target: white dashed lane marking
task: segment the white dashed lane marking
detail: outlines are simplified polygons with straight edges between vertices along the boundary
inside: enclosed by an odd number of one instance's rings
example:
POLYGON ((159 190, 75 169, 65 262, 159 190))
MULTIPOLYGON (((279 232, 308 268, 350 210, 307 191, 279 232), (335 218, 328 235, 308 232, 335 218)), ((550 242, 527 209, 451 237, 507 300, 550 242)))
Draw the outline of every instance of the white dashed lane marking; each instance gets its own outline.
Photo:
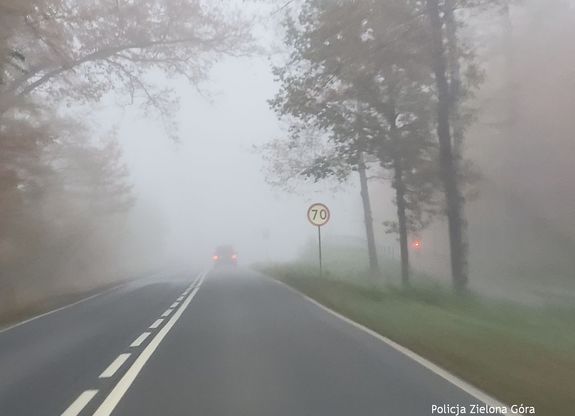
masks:
POLYGON ((130 346, 131 347, 137 347, 141 345, 146 339, 150 334, 149 332, 144 332, 135 340, 134 340, 130 346))
POLYGON ((118 356, 108 367, 99 377, 100 378, 109 378, 113 376, 117 371, 127 360, 130 356, 130 353, 123 353, 118 356))
POLYGON ((146 363, 172 328, 182 315, 198 291, 203 279, 204 275, 202 275, 197 285, 191 293, 168 321, 159 331, 156 335, 148 344, 132 365, 126 372, 112 390, 93 415, 94 416, 109 416, 114 410, 120 401, 136 378, 146 363))
POLYGON ((164 319, 158 319, 148 328, 153 329, 155 329, 159 327, 162 324, 163 320, 164 319))
POLYGON ((77 416, 93 398, 98 392, 98 390, 85 390, 60 416, 77 416))
MULTIPOLYGON (((155 350, 183 313, 197 292, 207 273, 202 273, 198 277, 169 308, 162 314, 162 318, 156 320, 149 328, 155 329, 161 326, 165 317, 169 316, 177 308, 178 308, 172 316, 140 354, 98 408, 92 416, 99 416, 110 415, 118 403, 155 350), (180 304, 185 299, 182 305, 180 304)), ((76 399, 60 416, 78 416, 85 408, 92 399, 99 393, 97 389, 83 391, 76 399)), ((131 355, 130 353, 123 353, 118 356, 104 371, 98 378, 110 378, 124 365, 131 355)), ((138 347, 152 334, 149 332, 144 332, 130 344, 130 347, 138 347)))

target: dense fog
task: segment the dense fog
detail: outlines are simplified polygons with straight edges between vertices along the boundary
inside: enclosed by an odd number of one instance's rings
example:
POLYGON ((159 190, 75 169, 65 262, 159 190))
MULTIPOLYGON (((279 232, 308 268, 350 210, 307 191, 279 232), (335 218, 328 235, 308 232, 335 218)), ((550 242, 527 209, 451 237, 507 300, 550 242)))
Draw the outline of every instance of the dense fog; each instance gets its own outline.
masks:
MULTIPOLYGON (((572 118, 575 101, 575 80, 572 73, 575 63, 575 8, 553 9, 548 2, 532 1, 524 3, 524 7, 512 9, 512 39, 511 51, 506 50, 505 33, 500 27, 507 27, 505 20, 493 14, 479 16, 473 28, 482 38, 481 58, 485 67, 485 80, 473 104, 479 109, 467 140, 467 154, 478 166, 481 176, 467 207, 471 259, 470 266, 474 284, 492 293, 521 299, 553 301, 569 299, 575 289, 573 252, 575 233, 573 218, 575 202, 573 160, 575 149, 573 139, 572 118), (509 105, 513 119, 509 124, 509 105)), ((445 275, 448 269, 448 250, 443 229, 438 225, 423 234, 430 244, 419 254, 418 267, 433 268, 438 275, 445 275)))
MULTIPOLYGON (((278 167, 283 163, 268 145, 290 136, 289 120, 278 116, 271 102, 282 89, 276 69, 289 59, 284 19, 297 16, 305 2, 235 4, 202 12, 202 2, 191 2, 186 11, 167 5, 160 15, 174 22, 173 29, 188 37, 191 20, 201 22, 200 36, 210 33, 214 39, 170 52, 147 38, 162 31, 162 20, 149 20, 155 11, 129 3, 125 9, 103 8, 97 12, 84 3, 76 8, 56 0, 45 10, 34 2, 2 1, 2 127, 0 255, 3 305, 8 310, 64 292, 89 289, 126 278, 195 267, 209 267, 215 246, 231 243, 238 252, 241 264, 292 261, 312 253, 317 230, 305 219, 308 205, 318 200, 330 206, 333 218, 323 230, 325 244, 365 246, 365 228, 359 182, 353 167, 344 180, 316 180, 299 172, 279 172, 285 186, 278 186, 278 167), (118 38, 136 42, 127 56, 108 49, 115 40, 104 26, 93 33, 90 29, 103 16, 117 16, 123 28, 118 38), (75 27, 76 22, 56 19, 60 7, 87 24, 75 27)), ((575 188, 573 177, 574 147, 572 121, 575 104, 575 9, 570 1, 530 1, 512 3, 509 15, 483 4, 459 12, 462 42, 471 49, 478 67, 478 82, 464 104, 471 112, 461 155, 473 165, 474 178, 462 187, 469 253, 469 282, 472 289, 528 301, 557 301, 573 294, 575 188)), ((409 233, 409 243, 420 239, 423 247, 411 250, 411 267, 432 279, 450 281, 450 253, 444 209, 437 190, 436 214, 426 226, 409 233)), ((375 236, 381 254, 399 262, 398 235, 386 233, 396 214, 394 182, 375 159, 367 160, 375 236)), ((320 156, 328 135, 317 133, 319 150, 289 148, 292 159, 320 156)))

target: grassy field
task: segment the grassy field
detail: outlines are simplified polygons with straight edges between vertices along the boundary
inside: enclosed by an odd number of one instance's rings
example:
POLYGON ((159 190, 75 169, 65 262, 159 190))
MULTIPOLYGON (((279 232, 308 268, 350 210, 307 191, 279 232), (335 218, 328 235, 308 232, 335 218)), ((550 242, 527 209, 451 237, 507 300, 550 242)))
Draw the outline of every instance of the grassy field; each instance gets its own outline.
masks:
POLYGON ((538 416, 570 416, 575 414, 575 308, 534 307, 492 300, 473 295, 462 298, 455 297, 449 289, 439 285, 419 283, 409 290, 402 290, 392 285, 370 285, 370 280, 359 272, 348 274, 345 267, 334 268, 322 279, 318 278, 316 268, 305 262, 289 264, 260 266, 262 271, 280 280, 333 309, 407 347, 506 403, 532 405, 536 407, 538 416))

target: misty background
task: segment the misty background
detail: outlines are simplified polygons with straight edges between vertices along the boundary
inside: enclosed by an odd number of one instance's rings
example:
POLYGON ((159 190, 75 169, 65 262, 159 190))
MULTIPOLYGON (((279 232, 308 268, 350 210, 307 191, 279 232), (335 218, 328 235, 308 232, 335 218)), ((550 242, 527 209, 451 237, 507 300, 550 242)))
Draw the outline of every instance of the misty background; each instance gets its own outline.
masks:
MULTIPOLYGON (((281 52, 280 12, 255 31, 267 50, 236 57, 219 57, 205 80, 194 86, 182 78, 167 78, 159 72, 149 71, 145 77, 152 83, 175 89, 181 105, 171 113, 177 127, 176 140, 168 135, 161 119, 129 104, 124 93, 112 89, 95 102, 64 104, 58 111, 90 125, 87 142, 115 143, 118 165, 125 165, 125 183, 131 188, 130 207, 111 222, 94 216, 94 231, 89 236, 90 246, 84 251, 67 248, 55 267, 48 267, 51 258, 39 260, 34 267, 14 265, 16 245, 8 240, 2 242, 2 257, 7 275, 16 276, 4 294, 14 305, 25 304, 65 290, 84 290, 122 278, 184 268, 209 266, 214 248, 221 244, 233 244, 243 265, 260 262, 293 260, 312 248, 316 233, 304 217, 310 202, 325 202, 332 211, 332 220, 323 230, 326 243, 363 244, 365 232, 358 184, 353 176, 344 184, 302 183, 294 194, 269 185, 264 161, 259 146, 285 135, 286 128, 267 104, 279 88, 270 69, 281 52)), ((478 111, 466 141, 465 154, 476 163, 480 176, 465 207, 469 230, 471 288, 489 293, 532 302, 572 299, 575 289, 574 267, 575 231, 575 183, 574 179, 575 141, 573 126, 575 99, 575 7, 548 8, 546 2, 532 0, 512 8, 513 38, 513 61, 511 73, 506 73, 504 21, 494 12, 471 13, 470 35, 480 40, 479 56, 486 77, 472 104, 478 111), (512 79, 514 115, 514 134, 508 135, 501 126, 506 104, 505 91, 512 79)), ((449 254, 445 221, 440 217, 419 234, 424 247, 412 256, 413 267, 440 281, 449 279, 449 254)), ((370 182, 376 239, 386 256, 397 259, 396 237, 385 233, 383 222, 394 218, 393 192, 388 182, 370 182)), ((249 12, 266 19, 276 6, 252 5, 249 12)))
MULTIPOLYGON (((229 58, 215 67, 206 86, 210 96, 201 96, 193 87, 178 83, 177 88, 183 99, 178 118, 180 141, 175 143, 164 140, 165 135, 157 121, 144 121, 128 110, 119 118, 120 138, 138 196, 132 226, 142 232, 155 223, 161 240, 151 251, 157 255, 160 264, 209 264, 210 255, 216 245, 230 243, 240 252, 242 263, 292 260, 313 246, 315 231, 304 218, 307 206, 316 200, 328 203, 334 218, 324 230, 326 241, 356 243, 365 239, 358 184, 354 176, 342 186, 304 184, 297 193, 288 193, 267 185, 260 155, 253 148, 283 134, 285 128, 266 104, 277 90, 267 57, 238 58, 229 58)), ((575 107, 575 14, 555 13, 540 2, 535 1, 513 11, 515 61, 512 74, 507 75, 503 54, 502 18, 494 13, 477 16, 475 26, 483 42, 481 55, 486 73, 485 80, 474 103, 479 112, 467 140, 467 154, 478 166, 481 176, 467 207, 471 253, 470 265, 472 286, 489 293, 530 300, 565 296, 565 289, 574 290, 575 251, 575 185, 572 162, 575 158, 575 143, 571 121, 575 107), (514 80, 516 129, 510 140, 501 127, 505 109, 504 93, 507 76, 514 80)), ((439 219, 421 234, 424 249, 413 255, 414 267, 447 281, 449 274, 449 254, 445 222, 439 219)), ((390 202, 392 193, 389 184, 371 181, 373 207, 378 243, 398 257, 395 237, 384 232, 383 222, 393 217, 395 208, 390 202)), ((274 30, 268 28, 267 36, 278 36, 274 30)), ((152 248, 160 240, 147 241, 152 248)))
MULTIPOLYGON (((334 207, 337 218, 326 232, 335 235, 361 236, 363 227, 359 200, 355 196, 353 184, 341 187, 336 194, 322 185, 312 186, 297 194, 286 193, 268 186, 262 168, 262 158, 254 147, 282 133, 282 126, 268 107, 267 101, 273 94, 275 86, 269 63, 265 57, 229 59, 217 64, 205 86, 208 95, 199 94, 194 87, 181 83, 174 86, 182 97, 181 108, 178 112, 179 138, 175 143, 167 139, 161 125, 156 120, 143 120, 128 109, 116 118, 123 150, 138 197, 132 224, 160 264, 195 265, 209 265, 215 246, 231 243, 238 251, 243 264, 272 260, 283 261, 295 258, 308 239, 315 237, 316 231, 306 220, 307 206, 316 200, 324 201, 334 207)), ((115 118, 104 104, 102 119, 108 122, 115 118)))

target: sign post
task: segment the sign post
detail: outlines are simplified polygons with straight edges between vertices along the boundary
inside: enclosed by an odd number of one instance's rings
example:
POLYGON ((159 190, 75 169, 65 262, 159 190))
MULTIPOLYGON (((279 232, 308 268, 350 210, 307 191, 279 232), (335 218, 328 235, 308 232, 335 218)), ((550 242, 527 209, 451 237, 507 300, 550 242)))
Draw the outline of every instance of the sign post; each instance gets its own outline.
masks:
POLYGON ((320 277, 324 276, 323 275, 322 254, 321 227, 329 221, 330 217, 330 212, 327 206, 321 203, 314 203, 308 208, 307 215, 309 222, 313 225, 317 227, 318 233, 319 263, 319 267, 320 277))

